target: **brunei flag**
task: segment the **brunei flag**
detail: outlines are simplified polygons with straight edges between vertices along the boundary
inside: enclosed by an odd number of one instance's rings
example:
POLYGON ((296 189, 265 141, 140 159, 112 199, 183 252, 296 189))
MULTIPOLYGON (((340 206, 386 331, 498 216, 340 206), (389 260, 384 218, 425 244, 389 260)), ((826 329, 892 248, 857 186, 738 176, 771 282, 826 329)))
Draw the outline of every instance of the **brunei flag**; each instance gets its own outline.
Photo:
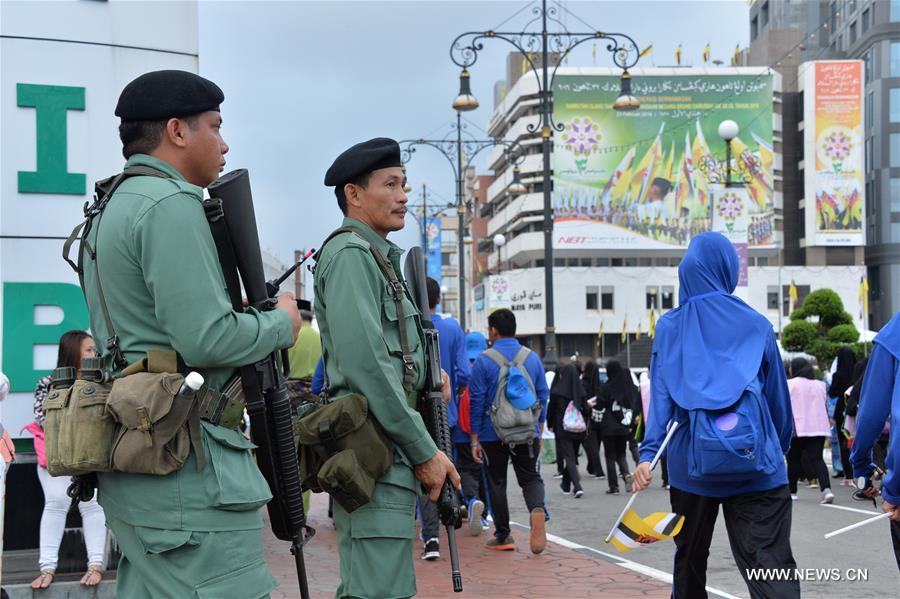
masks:
POLYGON ((616 529, 611 539, 612 544, 621 552, 626 552, 639 547, 674 537, 680 532, 686 517, 674 513, 656 512, 642 519, 633 509, 628 509, 616 529))

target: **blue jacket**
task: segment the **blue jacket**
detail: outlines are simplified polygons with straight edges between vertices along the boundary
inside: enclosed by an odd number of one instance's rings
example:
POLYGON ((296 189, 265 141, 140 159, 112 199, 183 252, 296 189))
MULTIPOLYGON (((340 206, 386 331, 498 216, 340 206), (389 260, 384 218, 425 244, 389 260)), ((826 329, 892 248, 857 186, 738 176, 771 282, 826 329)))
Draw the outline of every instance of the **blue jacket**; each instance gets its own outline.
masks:
MULTIPOLYGON (((900 475, 897 471, 900 460, 900 360, 895 352, 900 353, 900 346, 879 334, 875 340, 875 344, 864 375, 857 418, 857 431, 852 450, 851 461, 855 477, 871 475, 872 447, 881 434, 886 420, 890 417, 891 433, 885 463, 887 474, 883 480, 882 497, 893 505, 900 505, 900 475)), ((883 333, 894 332, 894 340, 900 327, 900 313, 882 329, 883 333)))
POLYGON ((452 439, 454 443, 468 443, 470 439, 468 434, 464 432, 455 424, 458 418, 459 391, 470 383, 471 367, 467 356, 465 335, 457 321, 452 318, 443 318, 436 314, 431 314, 431 320, 439 334, 439 340, 441 356, 441 366, 448 374, 453 392, 452 404, 448 407, 448 414, 452 428, 452 439))
MULTIPOLYGON (((472 433, 479 435, 479 441, 488 442, 500 440, 491 423, 490 411, 497 391, 500 368, 495 362, 482 353, 475 361, 469 388, 470 400, 472 433)), ((533 351, 526 360, 524 366, 533 383, 542 408, 539 422, 534 433, 538 436, 542 427, 546 420, 549 389, 546 382, 545 371, 540 359, 533 351)), ((503 338, 494 342, 493 347, 509 360, 513 360, 521 345, 515 338, 503 338)))
POLYGON ((316 365, 311 383, 311 392, 316 395, 320 394, 324 386, 324 358, 321 356, 316 365))

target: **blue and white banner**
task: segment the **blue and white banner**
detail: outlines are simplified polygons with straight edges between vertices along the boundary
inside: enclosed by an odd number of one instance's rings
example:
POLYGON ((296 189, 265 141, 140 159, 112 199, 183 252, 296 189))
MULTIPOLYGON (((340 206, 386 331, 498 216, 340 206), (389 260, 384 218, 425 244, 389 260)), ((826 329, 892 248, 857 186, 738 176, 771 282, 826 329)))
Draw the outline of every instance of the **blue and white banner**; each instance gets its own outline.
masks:
POLYGON ((441 283, 441 262, 442 258, 441 253, 441 232, 440 217, 426 218, 423 244, 426 261, 426 275, 441 283))

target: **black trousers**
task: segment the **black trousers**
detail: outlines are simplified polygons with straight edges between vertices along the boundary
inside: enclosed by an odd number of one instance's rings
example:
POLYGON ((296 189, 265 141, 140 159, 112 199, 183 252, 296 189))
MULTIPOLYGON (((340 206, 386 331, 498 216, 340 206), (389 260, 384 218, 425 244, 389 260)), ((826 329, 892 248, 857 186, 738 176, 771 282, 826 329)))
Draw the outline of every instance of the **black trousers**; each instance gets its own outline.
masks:
POLYGON ((577 440, 572 440, 563 438, 557 445, 562 454, 563 464, 563 469, 562 488, 565 490, 577 491, 582 489, 576 458, 577 452, 581 441, 577 440))
POLYGON ((599 429, 589 427, 586 438, 582 442, 586 452, 588 461, 588 473, 597 476, 605 476, 600 457, 601 438, 599 429))
POLYGON ((850 460, 850 451, 847 439, 843 431, 844 416, 842 415, 835 417, 835 426, 839 447, 840 458, 844 476, 845 479, 853 479, 852 468, 853 470, 850 460))
POLYGON ((481 469, 481 465, 475 462, 472 456, 471 447, 470 443, 455 443, 455 450, 456 466, 460 476, 463 495, 466 501, 474 497, 478 497, 484 501, 486 497, 482 497, 479 492, 480 488, 481 469))
POLYGON ((787 456, 788 475, 790 492, 797 494, 797 483, 802 473, 817 479, 821 490, 831 487, 827 467, 823 458, 823 452, 825 437, 793 437, 787 456))
POLYGON ((734 559, 753 599, 792 599, 800 597, 800 586, 797 580, 752 580, 748 574, 748 569, 783 569, 793 572, 796 567, 790 544, 791 518, 791 499, 786 485, 771 490, 722 498, 706 497, 671 488, 670 499, 673 512, 684 515, 685 519, 681 532, 674 537, 676 548, 673 577, 672 599, 706 599, 706 572, 710 545, 720 505, 723 507, 725 522, 734 559))
POLYGON ((603 441, 604 451, 606 460, 609 489, 619 489, 618 479, 616 473, 616 467, 618 464, 619 473, 623 480, 625 476, 629 471, 626 455, 627 443, 628 439, 626 435, 617 435, 613 436, 604 436, 603 441))
POLYGON ((528 510, 544 507, 544 497, 545 493, 543 481, 540 475, 538 463, 540 458, 539 443, 536 439, 532 446, 518 445, 513 449, 499 441, 482 443, 487 468, 489 491, 491 496, 495 529, 495 536, 499 539, 504 539, 510 534, 509 511, 507 496, 507 481, 508 465, 511 461, 528 510))
POLYGON ((898 570, 900 570, 900 522, 891 521, 891 533, 893 548, 895 556, 897 562, 898 570))

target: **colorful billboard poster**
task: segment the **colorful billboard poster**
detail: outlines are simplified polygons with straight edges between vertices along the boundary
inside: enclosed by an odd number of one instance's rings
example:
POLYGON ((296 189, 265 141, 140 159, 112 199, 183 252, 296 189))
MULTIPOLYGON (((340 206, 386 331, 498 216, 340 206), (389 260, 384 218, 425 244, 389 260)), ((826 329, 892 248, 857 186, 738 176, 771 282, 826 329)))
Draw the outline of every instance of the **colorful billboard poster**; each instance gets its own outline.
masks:
POLYGON ((713 207, 712 216, 712 230, 726 236, 736 249, 740 261, 737 287, 734 294, 746 300, 749 298, 748 287, 748 247, 750 226, 749 209, 752 203, 748 186, 726 186, 717 184, 712 186, 711 193, 713 207))
POLYGON ((773 74, 768 68, 677 69, 658 68, 634 71, 632 87, 642 106, 634 112, 616 112, 610 107, 620 92, 619 72, 607 69, 560 70, 554 81, 554 122, 564 130, 554 135, 553 169, 554 248, 563 249, 684 249, 694 235, 711 229, 711 185, 725 181, 725 145, 716 132, 723 119, 735 120, 741 131, 732 142, 732 180, 745 182, 748 193, 749 243, 751 247, 774 246, 774 153, 772 141, 773 74))
POLYGON ((440 284, 442 279, 441 274, 442 267, 441 230, 441 225, 440 216, 435 217, 426 218, 425 222, 423 240, 423 246, 426 263, 426 276, 434 279, 440 284))
POLYGON ((806 246, 853 246, 865 244, 864 219, 865 212, 863 112, 863 61, 851 60, 847 61, 816 61, 801 65, 801 90, 804 95, 804 134, 805 232, 806 246))

